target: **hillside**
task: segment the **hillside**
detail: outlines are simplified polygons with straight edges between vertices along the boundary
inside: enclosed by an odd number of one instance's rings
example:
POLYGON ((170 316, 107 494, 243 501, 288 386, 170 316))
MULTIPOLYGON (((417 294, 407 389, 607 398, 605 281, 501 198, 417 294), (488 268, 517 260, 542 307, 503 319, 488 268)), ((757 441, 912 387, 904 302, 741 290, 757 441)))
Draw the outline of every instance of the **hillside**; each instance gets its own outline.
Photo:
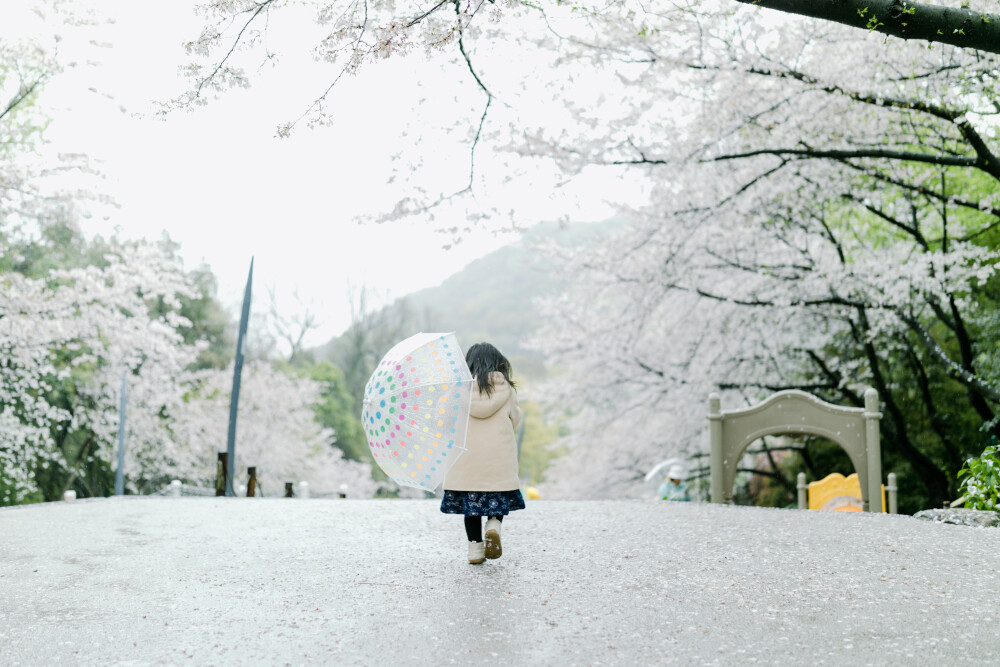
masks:
MULTIPOLYGON (((534 302, 540 297, 556 294, 564 287, 568 279, 546 265, 540 245, 550 241, 569 246, 597 241, 622 223, 619 218, 597 223, 578 223, 562 226, 555 223, 544 223, 532 228, 518 241, 471 262, 463 269, 445 280, 438 286, 424 289, 400 298, 384 309, 395 313, 383 313, 376 319, 398 322, 401 318, 407 322, 405 329, 413 331, 455 331, 464 350, 478 341, 490 341, 510 357, 520 372, 531 375, 541 372, 541 359, 537 352, 525 348, 524 343, 541 325, 541 316, 534 302)), ((339 359, 340 336, 318 349, 319 358, 339 359)))

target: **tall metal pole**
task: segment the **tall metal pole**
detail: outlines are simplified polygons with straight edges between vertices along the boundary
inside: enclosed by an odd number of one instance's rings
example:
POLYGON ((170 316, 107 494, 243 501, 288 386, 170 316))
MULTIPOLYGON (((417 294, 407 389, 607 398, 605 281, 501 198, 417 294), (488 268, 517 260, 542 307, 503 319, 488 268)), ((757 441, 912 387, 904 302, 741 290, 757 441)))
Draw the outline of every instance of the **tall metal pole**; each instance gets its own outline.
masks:
POLYGON ((252 257, 243 300, 241 318, 238 335, 230 408, 227 443, 227 450, 228 458, 226 476, 226 496, 231 497, 235 496, 233 484, 235 469, 235 441, 240 383, 245 351, 245 342, 250 308, 253 267, 253 259, 252 257))
POLYGON ((118 434, 118 462, 116 474, 115 489, 115 495, 124 495, 124 458, 125 436, 127 393, 127 377, 128 369, 123 371, 120 395, 120 412, 118 434))

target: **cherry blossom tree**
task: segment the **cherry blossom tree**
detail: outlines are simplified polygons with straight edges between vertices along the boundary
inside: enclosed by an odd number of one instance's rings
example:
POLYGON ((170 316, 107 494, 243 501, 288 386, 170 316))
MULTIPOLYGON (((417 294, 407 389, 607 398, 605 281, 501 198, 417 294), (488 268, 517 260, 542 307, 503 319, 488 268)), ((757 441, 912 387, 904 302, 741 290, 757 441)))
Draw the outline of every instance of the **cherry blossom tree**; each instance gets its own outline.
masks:
POLYGON ((35 279, 15 271, 0 273, 0 344, 5 362, 0 368, 0 397, 5 423, 5 445, 0 451, 0 466, 7 483, 7 496, 0 502, 18 502, 37 489, 39 471, 60 471, 61 487, 47 489, 54 497, 73 485, 84 468, 98 458, 110 466, 118 423, 117 399, 123 373, 128 377, 130 400, 128 476, 135 490, 137 484, 162 462, 166 433, 161 415, 179 402, 184 391, 177 381, 196 357, 200 347, 184 345, 178 329, 189 323, 177 313, 178 296, 191 293, 182 270, 153 246, 132 243, 107 256, 103 266, 93 265, 72 269, 54 269, 35 279), (168 306, 162 315, 151 316, 150 304, 158 302, 168 306))
MULTIPOLYGON (((184 343, 183 331, 192 324, 179 313, 182 297, 193 298, 197 293, 178 260, 154 245, 136 243, 119 246, 99 265, 50 270, 36 279, 15 271, 0 273, 0 348, 5 361, 0 367, 0 402, 5 441, 0 450, 1 503, 16 503, 39 490, 39 478, 56 477, 58 485, 45 490, 52 500, 68 488, 87 483, 84 473, 98 460, 108 472, 115 467, 121 379, 125 376, 128 389, 125 478, 131 492, 151 492, 175 477, 197 483, 209 483, 215 475, 215 452, 225 440, 232 370, 193 370, 206 342, 184 343)), ((368 495, 375 490, 368 465, 345 461, 332 445, 334 433, 320 427, 311 408, 319 395, 320 383, 292 377, 266 362, 257 362, 249 373, 241 396, 239 461, 253 461, 267 477, 309 480, 315 488, 331 490, 346 482, 355 494, 368 495)), ((100 496, 105 489, 84 486, 84 492, 100 496)))
MULTIPOLYGON (((857 21, 826 14, 834 23, 770 15, 726 2, 677 3, 655 8, 635 3, 521 5, 438 3, 412 12, 393 3, 324 5, 319 17, 325 33, 315 56, 331 63, 331 76, 303 115, 278 130, 325 122, 327 101, 338 80, 364 64, 425 49, 460 67, 479 100, 447 121, 467 128, 468 163, 431 189, 418 186, 382 218, 428 216, 444 205, 468 205, 471 219, 523 218, 515 203, 485 205, 489 192, 511 192, 482 172, 486 147, 517 165, 540 164, 562 183, 596 173, 645 185, 645 201, 621 202, 635 224, 606 245, 566 258, 581 284, 549 306, 554 326, 540 342, 558 362, 571 369, 562 403, 576 420, 553 488, 568 493, 619 495, 659 458, 697 446, 700 419, 692 409, 712 388, 727 391, 727 401, 749 401, 774 388, 800 386, 841 402, 858 403, 863 386, 874 385, 885 402, 886 453, 906 463, 932 503, 942 501, 954 486, 953 465, 974 445, 975 424, 943 414, 942 398, 995 429, 997 382, 987 364, 998 214, 997 61, 990 38, 996 4, 983 1, 950 12, 923 5, 865 3, 864 30, 835 25, 857 21), (923 38, 933 21, 935 44, 887 39, 882 33, 923 38), (681 312, 692 327, 673 321, 681 312)), ((236 57, 263 46, 264 17, 277 18, 277 3, 213 3, 209 28, 190 47, 194 88, 180 103, 197 103, 231 85, 248 85, 236 57)), ((806 6, 792 1, 762 4, 793 12, 806 6)), ((526 180, 527 170, 504 169, 504 180, 526 180)), ((421 162, 415 159, 400 170, 411 177, 421 162)), ((816 13, 836 3, 810 3, 816 13)))
MULTIPOLYGON (((963 409, 995 428, 996 380, 977 360, 977 350, 993 346, 975 321, 994 305, 997 211, 996 60, 965 51, 934 52, 909 46, 891 62, 878 61, 883 46, 849 32, 813 30, 793 23, 783 26, 781 43, 768 42, 766 29, 751 19, 715 22, 717 32, 702 30, 703 57, 687 61, 691 117, 664 130, 665 100, 675 103, 676 72, 648 39, 642 44, 648 62, 636 76, 630 115, 600 143, 588 133, 547 141, 572 166, 639 167, 653 181, 649 205, 631 211, 635 225, 606 246, 569 259, 571 269, 587 276, 577 292, 550 305, 554 323, 541 342, 557 360, 573 370, 564 387, 593 382, 607 387, 600 403, 581 411, 568 443, 582 455, 628 462, 617 477, 585 476, 571 454, 561 466, 554 492, 624 494, 659 457, 698 446, 700 424, 680 436, 692 404, 711 388, 727 390, 729 403, 759 398, 763 392, 795 386, 859 406, 863 385, 876 386, 885 403, 884 438, 888 454, 906 461, 934 504, 947 499, 962 459, 976 448, 975 426, 956 427, 963 409), (619 446, 607 432, 628 432, 627 424, 650 436, 619 446), (946 407, 944 396, 960 404, 946 407)), ((592 57, 607 61, 621 58, 621 41, 602 43, 587 39, 592 57)))
MULTIPOLYGON (((273 496, 281 493, 285 482, 307 481, 318 492, 333 493, 346 484, 354 497, 371 497, 377 489, 368 464, 345 459, 341 451, 333 446, 335 433, 317 423, 313 409, 320 400, 321 383, 279 371, 270 362, 251 362, 245 369, 240 394, 240 408, 236 448, 236 469, 240 475, 249 466, 255 466, 262 493, 273 496)), ((200 371, 192 381, 186 398, 170 427, 174 439, 180 444, 169 453, 171 460, 165 468, 172 476, 209 487, 215 484, 217 452, 225 450, 232 372, 230 369, 200 371)))

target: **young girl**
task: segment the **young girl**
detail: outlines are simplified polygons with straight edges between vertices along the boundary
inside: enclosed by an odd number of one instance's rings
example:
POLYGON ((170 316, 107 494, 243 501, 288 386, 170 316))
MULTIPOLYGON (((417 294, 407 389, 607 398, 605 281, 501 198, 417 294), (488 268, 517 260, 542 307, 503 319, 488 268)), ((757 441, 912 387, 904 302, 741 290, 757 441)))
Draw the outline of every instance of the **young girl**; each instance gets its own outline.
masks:
POLYGON ((481 564, 485 558, 495 559, 501 556, 500 528, 503 517, 513 510, 524 509, 525 505, 519 486, 516 432, 522 420, 513 382, 510 378, 510 364, 497 348, 488 343, 478 343, 468 350, 466 358, 474 383, 465 451, 445 476, 441 512, 464 515, 466 532, 469 542, 468 559, 471 564, 481 564), (487 516, 484 544, 482 519, 487 516))

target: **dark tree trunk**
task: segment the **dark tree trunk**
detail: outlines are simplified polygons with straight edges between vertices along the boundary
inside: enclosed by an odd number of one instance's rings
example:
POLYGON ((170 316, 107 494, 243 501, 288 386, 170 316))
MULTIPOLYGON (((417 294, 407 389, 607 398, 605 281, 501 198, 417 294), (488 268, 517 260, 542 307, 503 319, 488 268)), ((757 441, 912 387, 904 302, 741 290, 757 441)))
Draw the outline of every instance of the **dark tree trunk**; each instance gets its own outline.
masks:
POLYGON ((736 0, 741 3, 834 22, 903 39, 923 40, 994 53, 1000 53, 1000 15, 979 13, 967 8, 941 6, 907 2, 900 0, 736 0))

